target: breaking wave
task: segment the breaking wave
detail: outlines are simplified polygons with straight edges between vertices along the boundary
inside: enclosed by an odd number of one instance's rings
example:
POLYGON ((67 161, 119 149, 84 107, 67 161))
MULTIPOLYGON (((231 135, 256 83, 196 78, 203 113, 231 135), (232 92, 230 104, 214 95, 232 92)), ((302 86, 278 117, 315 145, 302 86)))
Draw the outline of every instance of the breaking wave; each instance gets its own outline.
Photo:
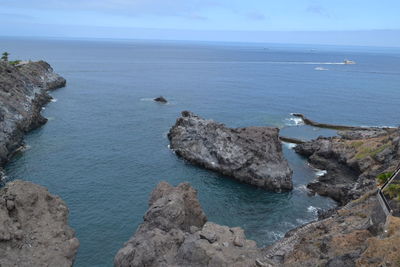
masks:
POLYGON ((319 177, 323 176, 327 174, 327 171, 325 170, 317 170, 315 174, 315 175, 319 177))
POLYGON ((293 117, 285 119, 286 125, 289 126, 299 126, 304 125, 304 123, 302 119, 297 117, 293 117))

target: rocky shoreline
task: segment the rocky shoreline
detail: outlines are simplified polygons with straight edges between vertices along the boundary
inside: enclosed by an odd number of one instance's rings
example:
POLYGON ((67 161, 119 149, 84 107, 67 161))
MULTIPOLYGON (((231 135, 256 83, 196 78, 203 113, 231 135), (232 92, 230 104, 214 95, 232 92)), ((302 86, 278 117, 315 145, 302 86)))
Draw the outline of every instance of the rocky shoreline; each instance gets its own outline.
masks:
POLYGON ((204 119, 188 111, 183 111, 182 115, 171 129, 168 135, 170 142, 170 148, 174 150, 177 155, 182 157, 190 162, 233 178, 242 182, 262 188, 279 192, 293 189, 292 176, 292 172, 287 161, 283 155, 281 142, 279 140, 279 129, 271 127, 263 127, 229 128, 224 125, 211 120, 204 119))
MULTIPOLYGON (((296 141, 296 152, 306 157, 313 166, 328 172, 308 185, 309 189, 316 193, 333 198, 341 205, 337 208, 319 213, 318 220, 299 227, 288 232, 283 239, 265 248, 259 248, 242 234, 238 237, 235 233, 244 231, 239 228, 234 229, 207 222, 196 197, 195 190, 185 183, 175 188, 163 182, 153 192, 143 223, 135 234, 115 256, 115 266, 295 266, 393 266, 400 261, 398 254, 400 250, 400 219, 384 213, 378 201, 375 178, 378 174, 393 171, 400 162, 400 128, 359 128, 355 127, 340 131, 337 137, 322 137, 306 142, 296 139, 281 137, 281 141, 296 141), (183 221, 189 222, 182 228, 183 221), (184 216, 195 216, 188 219, 184 216)), ((198 155, 192 155, 193 151, 200 154, 209 153, 210 149, 198 149, 198 139, 218 142, 199 131, 199 123, 207 125, 211 123, 211 129, 226 126, 204 120, 190 113, 184 113, 172 129, 169 136, 173 148, 178 148, 178 154, 191 161, 201 165, 206 165, 202 156, 199 164, 198 155)), ((216 134, 223 135, 225 128, 216 134)))
POLYGON ((333 137, 321 137, 298 145, 294 148, 296 152, 308 158, 308 160, 314 167, 327 171, 327 173, 309 184, 308 188, 321 195, 330 197, 337 201, 342 205, 346 204, 349 201, 357 198, 368 191, 373 190, 376 186, 376 177, 382 173, 393 172, 400 163, 400 129, 396 128, 392 129, 378 129, 372 128, 369 130, 364 129, 352 131, 339 132, 339 136, 333 137))
POLYGON ((390 264, 398 261, 398 252, 400 248, 400 219, 390 216, 387 221, 377 200, 376 190, 368 192, 358 199, 350 202, 344 207, 323 213, 318 220, 302 226, 288 232, 283 239, 268 247, 264 248, 257 247, 254 241, 246 239, 243 229, 236 227, 232 228, 208 222, 197 198, 196 192, 187 182, 174 187, 162 181, 152 193, 149 202, 149 208, 145 214, 144 221, 130 240, 124 244, 115 257, 114 262, 115 267, 164 266, 174 266, 178 267, 191 266, 233 266, 238 267, 307 266, 395 266, 390 264))
MULTIPOLYGON (((240 227, 222 226, 208 221, 197 198, 197 191, 186 183, 174 187, 164 182, 160 183, 151 195, 148 209, 140 226, 132 238, 118 251, 114 261, 115 266, 278 266, 394 266, 400 262, 400 219, 383 213, 377 199, 376 178, 379 174, 393 172, 400 162, 400 128, 374 128, 345 126, 316 123, 297 113, 308 125, 341 130, 336 137, 320 137, 314 140, 306 141, 279 136, 279 129, 268 127, 229 128, 222 124, 202 118, 190 112, 183 112, 168 134, 172 149, 180 156, 191 162, 252 185, 279 192, 292 189, 292 171, 282 153, 281 141, 296 143, 295 151, 307 158, 311 165, 328 172, 307 185, 312 192, 333 198, 341 205, 333 210, 321 212, 318 220, 289 231, 283 239, 270 246, 263 248, 258 247, 254 241, 248 240, 240 227)), ((0 266, 72 266, 80 243, 68 224, 68 208, 60 198, 51 194, 43 187, 27 182, 15 180, 6 184, 0 191, 0 266)), ((66 80, 54 72, 48 63, 41 61, 16 66, 0 61, 0 169, 22 147, 24 134, 43 125, 47 120, 40 113, 42 108, 51 98, 47 91, 65 86, 66 80)))
MULTIPOLYGON (((73 230, 68 224, 68 208, 60 198, 49 193, 46 188, 29 182, 15 180, 6 184, 0 190, 0 266, 72 266, 79 246, 79 242, 73 230)), ((47 91, 66 86, 66 80, 54 72, 50 65, 42 60, 38 62, 28 62, 15 66, 7 62, 0 62, 0 178, 4 173, 2 168, 10 159, 16 153, 23 147, 23 140, 24 134, 39 127, 48 121, 41 114, 42 107, 52 99, 47 91)), ((0 183, 6 182, 2 178, 0 183)))
POLYGON ((66 80, 54 72, 50 65, 42 60, 38 62, 29 62, 16 67, 6 62, 0 62, 0 129, 3 129, 0 133, 0 173, 3 173, 2 168, 23 144, 23 138, 24 134, 39 127, 48 121, 41 114, 42 107, 50 101, 52 97, 46 92, 66 86, 66 80))

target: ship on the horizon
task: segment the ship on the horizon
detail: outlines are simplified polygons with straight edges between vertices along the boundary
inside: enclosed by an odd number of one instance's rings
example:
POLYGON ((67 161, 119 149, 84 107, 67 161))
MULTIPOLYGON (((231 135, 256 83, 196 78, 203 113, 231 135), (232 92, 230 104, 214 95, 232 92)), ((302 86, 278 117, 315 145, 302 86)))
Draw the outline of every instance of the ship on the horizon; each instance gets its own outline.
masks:
POLYGON ((356 64, 356 62, 354 61, 345 59, 343 62, 345 64, 356 64))

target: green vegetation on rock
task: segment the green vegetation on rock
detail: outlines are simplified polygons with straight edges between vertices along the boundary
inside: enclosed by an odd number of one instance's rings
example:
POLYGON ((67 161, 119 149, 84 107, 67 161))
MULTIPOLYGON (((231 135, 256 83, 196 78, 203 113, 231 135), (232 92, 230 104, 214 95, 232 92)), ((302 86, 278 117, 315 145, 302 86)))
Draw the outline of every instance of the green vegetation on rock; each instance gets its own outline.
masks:
POLYGON ((373 157, 387 148, 391 146, 390 145, 389 143, 378 147, 372 148, 374 147, 362 147, 356 155, 355 157, 359 160, 368 157, 368 156, 373 157))
POLYGON ((378 184, 379 185, 383 185, 393 174, 393 172, 384 172, 386 173, 382 173, 378 175, 376 179, 378 184))
POLYGON ((400 200, 400 184, 390 184, 384 189, 384 193, 389 194, 387 195, 391 198, 389 199, 395 199, 400 200))

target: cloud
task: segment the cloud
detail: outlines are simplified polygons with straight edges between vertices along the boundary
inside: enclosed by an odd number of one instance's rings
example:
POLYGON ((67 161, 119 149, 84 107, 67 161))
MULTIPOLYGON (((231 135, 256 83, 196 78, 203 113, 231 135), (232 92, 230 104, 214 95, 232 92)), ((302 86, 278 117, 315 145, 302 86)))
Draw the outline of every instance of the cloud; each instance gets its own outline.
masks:
POLYGON ((330 13, 322 6, 317 4, 312 4, 308 6, 306 10, 307 12, 318 15, 325 17, 330 17, 330 13))
POLYGON ((267 17, 263 14, 258 12, 249 12, 251 13, 247 13, 246 16, 248 19, 258 21, 265 20, 266 18, 267 17))
POLYGON ((196 19, 204 19, 206 18, 200 15, 202 11, 208 8, 221 5, 215 0, 141 0, 60 0, 22 0, 16 1, 0 0, 0 6, 14 8, 49 9, 79 11, 92 11, 106 13, 135 16, 146 15, 169 16, 179 16, 196 19))
POLYGON ((12 21, 23 22, 29 21, 30 22, 35 19, 36 19, 34 16, 22 14, 14 13, 0 13, 0 21, 7 20, 8 22, 12 21))

